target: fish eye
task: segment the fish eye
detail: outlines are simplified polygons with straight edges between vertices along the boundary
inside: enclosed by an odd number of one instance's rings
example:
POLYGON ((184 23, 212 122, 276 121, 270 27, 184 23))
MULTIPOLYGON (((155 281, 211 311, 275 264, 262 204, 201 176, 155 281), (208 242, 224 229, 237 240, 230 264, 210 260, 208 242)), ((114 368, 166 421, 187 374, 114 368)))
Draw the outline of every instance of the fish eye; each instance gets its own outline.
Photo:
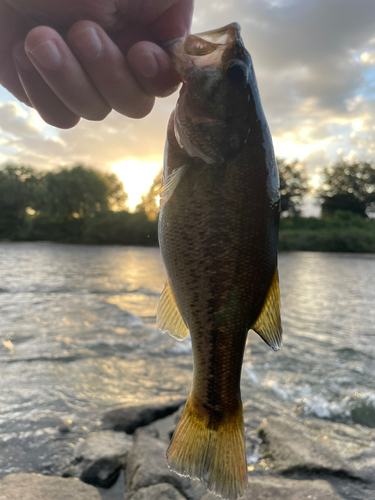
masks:
POLYGON ((228 78, 236 83, 246 85, 248 80, 248 71, 246 65, 241 61, 234 61, 230 63, 229 63, 226 69, 226 74, 228 78))

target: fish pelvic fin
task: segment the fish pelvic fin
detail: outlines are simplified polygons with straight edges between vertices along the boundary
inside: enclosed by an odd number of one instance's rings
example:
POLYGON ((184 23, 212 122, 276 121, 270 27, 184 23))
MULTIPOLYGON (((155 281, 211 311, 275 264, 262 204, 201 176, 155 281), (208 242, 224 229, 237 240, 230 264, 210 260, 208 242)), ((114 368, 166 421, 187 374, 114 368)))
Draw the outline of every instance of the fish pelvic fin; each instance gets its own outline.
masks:
POLYGON ((247 470, 243 424, 242 405, 241 401, 237 410, 222 418, 220 422, 212 423, 206 411, 199 411, 198 406, 193 404, 194 397, 190 395, 176 428, 170 445, 167 451, 167 462, 170 469, 180 475, 198 479, 204 482, 208 490, 226 500, 235 500, 242 497, 247 487, 247 470))
POLYGON ((180 341, 184 340, 189 333, 188 328, 185 323, 178 308, 176 301, 170 282, 167 280, 164 287, 157 310, 157 324, 162 333, 168 332, 171 336, 180 341))
POLYGON ((282 331, 280 309, 280 297, 279 286, 278 271, 276 269, 261 312, 258 318, 251 327, 269 346, 276 351, 282 346, 282 331))
POLYGON ((170 199, 182 178, 184 173, 188 169, 189 165, 182 165, 180 168, 174 169, 172 173, 167 177, 160 189, 154 192, 156 195, 160 195, 160 205, 157 211, 160 211, 170 199))

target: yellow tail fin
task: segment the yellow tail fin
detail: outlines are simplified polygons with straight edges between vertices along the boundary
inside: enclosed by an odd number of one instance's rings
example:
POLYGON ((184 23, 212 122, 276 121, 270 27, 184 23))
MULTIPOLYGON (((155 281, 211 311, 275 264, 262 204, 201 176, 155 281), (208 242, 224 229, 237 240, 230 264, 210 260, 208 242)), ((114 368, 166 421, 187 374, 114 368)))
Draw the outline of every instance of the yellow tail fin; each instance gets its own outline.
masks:
POLYGON ((178 474, 202 480, 206 484, 207 489, 227 500, 235 500, 243 496, 247 486, 247 471, 243 425, 242 407, 241 402, 237 411, 224 418, 215 425, 210 424, 210 418, 201 411, 194 405, 189 397, 173 436, 172 441, 167 451, 167 461, 170 468, 178 474))

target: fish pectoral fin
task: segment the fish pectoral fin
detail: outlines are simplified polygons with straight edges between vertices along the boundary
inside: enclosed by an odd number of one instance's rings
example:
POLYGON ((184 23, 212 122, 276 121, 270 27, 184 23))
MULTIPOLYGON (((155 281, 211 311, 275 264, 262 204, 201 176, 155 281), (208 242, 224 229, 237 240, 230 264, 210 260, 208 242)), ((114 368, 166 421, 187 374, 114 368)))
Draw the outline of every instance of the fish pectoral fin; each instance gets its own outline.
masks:
POLYGON ((167 178, 160 189, 154 193, 161 196, 160 205, 158 211, 160 211, 169 200, 174 192, 182 177, 189 165, 183 165, 172 172, 167 178))
POLYGON ((258 318, 251 327, 266 343, 276 351, 282 346, 282 330, 280 312, 280 297, 279 286, 278 271, 276 269, 261 312, 258 318))
POLYGON ((172 288, 168 280, 165 284, 160 300, 157 311, 157 324, 160 330, 164 333, 168 332, 171 336, 180 341, 184 340, 187 336, 189 332, 188 328, 185 323, 178 308, 172 288))

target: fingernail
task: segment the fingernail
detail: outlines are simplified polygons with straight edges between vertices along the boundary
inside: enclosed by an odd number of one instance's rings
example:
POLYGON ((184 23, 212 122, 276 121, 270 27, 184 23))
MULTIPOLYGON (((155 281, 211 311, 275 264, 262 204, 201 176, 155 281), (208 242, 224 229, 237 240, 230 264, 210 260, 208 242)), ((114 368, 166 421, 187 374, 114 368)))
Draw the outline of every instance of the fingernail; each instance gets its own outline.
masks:
POLYGON ((84 57, 90 61, 95 59, 101 55, 103 47, 101 40, 98 35, 94 28, 87 28, 74 38, 74 43, 77 48, 84 57))
POLYGON ((61 54, 54 40, 49 40, 35 46, 31 49, 26 49, 28 54, 30 54, 43 68, 48 69, 57 69, 60 65, 62 59, 61 54))
POLYGON ((24 70, 28 71, 34 68, 34 67, 32 63, 28 57, 25 51, 23 43, 16 45, 13 49, 13 55, 15 58, 19 66, 24 70))
POLYGON ((159 70, 159 68, 157 60, 153 52, 147 52, 143 55, 142 59, 139 64, 138 69, 142 75, 146 78, 152 78, 156 76, 159 70))

